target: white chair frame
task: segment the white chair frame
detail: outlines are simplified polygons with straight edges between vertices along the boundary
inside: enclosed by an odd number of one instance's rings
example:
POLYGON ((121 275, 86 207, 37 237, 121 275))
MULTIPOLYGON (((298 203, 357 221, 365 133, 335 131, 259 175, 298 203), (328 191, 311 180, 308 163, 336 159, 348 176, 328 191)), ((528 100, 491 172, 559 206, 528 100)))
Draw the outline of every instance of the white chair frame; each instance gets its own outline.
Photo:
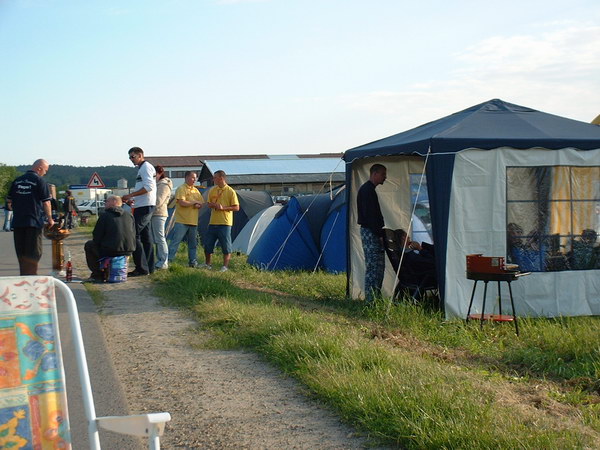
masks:
MULTIPOLYGON (((19 277, 9 276, 0 278, 3 289, 0 293, 4 312, 14 312, 26 310, 35 313, 37 307, 45 308, 51 314, 54 328, 55 339, 54 343, 57 361, 57 376, 61 379, 60 404, 67 409, 68 400, 65 392, 66 388, 64 368, 62 360, 63 349, 61 347, 60 331, 57 312, 58 297, 65 302, 72 335, 74 356, 81 385, 84 412, 86 418, 90 449, 95 450, 101 449, 99 433, 99 428, 121 434, 148 438, 148 448, 155 450, 160 449, 160 437, 164 431, 166 422, 172 420, 168 412, 121 416, 97 417, 93 397, 76 300, 70 288, 60 280, 49 276, 25 276, 19 277), (41 287, 45 288, 43 292, 35 291, 41 287)), ((9 384, 4 400, 8 401, 19 396, 10 390, 14 387, 9 384)))
POLYGON ((76 302, 72 292, 66 284, 55 278, 54 282, 55 290, 62 295, 68 309, 69 322, 71 327, 77 366, 82 390, 84 410, 88 424, 88 431, 91 450, 101 450, 98 428, 100 428, 117 433, 141 437, 147 437, 149 441, 149 449, 154 450, 160 449, 160 436, 164 433, 165 423, 171 420, 170 414, 166 412, 124 416, 115 416, 97 417, 94 404, 89 374, 76 302))

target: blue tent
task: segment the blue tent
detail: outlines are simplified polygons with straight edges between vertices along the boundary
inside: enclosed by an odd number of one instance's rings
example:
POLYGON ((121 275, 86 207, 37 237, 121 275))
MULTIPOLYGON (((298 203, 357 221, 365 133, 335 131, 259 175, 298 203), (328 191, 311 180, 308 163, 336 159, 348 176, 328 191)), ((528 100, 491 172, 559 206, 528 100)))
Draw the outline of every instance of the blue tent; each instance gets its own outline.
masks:
POLYGON ((328 210, 325 222, 321 229, 320 241, 322 252, 322 265, 328 272, 337 273, 346 272, 347 232, 346 228, 347 218, 346 196, 345 190, 339 190, 336 195, 328 210))
MULTIPOLYGON (((386 223, 397 219, 403 227, 409 226, 405 218, 410 217, 410 194, 405 193, 401 185, 408 183, 408 174, 419 173, 423 167, 426 177, 441 293, 445 300, 447 316, 465 316, 471 285, 464 280, 465 258, 466 253, 483 253, 492 256, 507 255, 506 220, 514 214, 511 196, 511 181, 517 173, 538 174, 520 181, 522 185, 537 186, 536 195, 545 195, 544 202, 556 200, 550 190, 540 188, 541 167, 550 168, 544 177, 557 195, 562 169, 580 167, 600 167, 600 127, 541 112, 495 99, 407 131, 345 151, 343 158, 346 162, 346 184, 349 197, 354 199, 357 189, 368 177, 368 169, 374 162, 388 165, 388 180, 398 176, 404 177, 393 192, 384 185, 377 188, 385 200, 387 210, 386 223), (412 168, 399 165, 400 158, 412 168), (522 170, 511 172, 512 166, 522 170)), ((529 315, 569 315, 600 314, 600 290, 593 280, 598 274, 579 274, 578 282, 584 283, 578 300, 562 299, 570 281, 565 281, 568 274, 573 279, 573 272, 546 272, 532 275, 520 283, 515 283, 523 301, 516 310, 529 315), (544 290, 543 285, 552 284, 552 292, 544 290), (548 300, 549 296, 560 296, 558 301, 548 300)), ((347 255, 349 288, 353 296, 361 296, 363 266, 353 202, 348 202, 348 227, 350 238, 347 255)), ((535 210, 537 225, 548 233, 555 231, 567 257, 569 234, 573 240, 580 230, 567 230, 567 225, 549 217, 559 208, 554 203, 535 210)), ((590 180, 590 189, 596 191, 583 199, 595 208, 599 188, 590 180)), ((591 218, 580 221, 590 227, 599 228, 598 218, 592 213, 591 218)), ((519 206, 526 210, 524 193, 519 206)))
POLYGON ((345 229, 346 224, 344 202, 345 197, 340 190, 336 190, 333 195, 327 194, 309 195, 292 198, 273 219, 252 250, 248 258, 249 263, 268 270, 288 269, 293 270, 313 270, 318 267, 333 272, 345 271, 345 244, 346 240, 345 229))

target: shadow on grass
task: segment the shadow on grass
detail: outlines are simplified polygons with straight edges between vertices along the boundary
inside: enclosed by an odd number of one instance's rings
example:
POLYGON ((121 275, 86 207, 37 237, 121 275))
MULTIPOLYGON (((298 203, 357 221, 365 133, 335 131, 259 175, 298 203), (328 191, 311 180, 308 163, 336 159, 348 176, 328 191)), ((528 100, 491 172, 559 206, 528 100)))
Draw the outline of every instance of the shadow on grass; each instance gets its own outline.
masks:
MULTIPOLYGON (((273 288, 264 288, 256 285, 258 281, 248 269, 223 274, 191 269, 174 265, 166 272, 153 277, 157 284, 158 293, 168 305, 189 309, 206 300, 223 298, 248 304, 256 303, 292 306, 306 312, 324 314, 323 319, 340 324, 360 327, 367 338, 380 340, 385 344, 420 352, 431 357, 474 369, 496 372, 510 378, 547 378, 562 384, 565 389, 577 389, 597 394, 600 375, 600 359, 598 346, 588 344, 598 340, 598 318, 520 319, 522 337, 516 337, 511 324, 486 324, 481 330, 478 323, 466 323, 461 320, 446 321, 442 312, 430 303, 416 304, 402 299, 391 306, 388 300, 382 299, 367 308, 362 301, 328 297, 317 299, 281 292, 273 288)), ((297 274, 289 275, 283 272, 278 277, 290 276, 295 283, 310 282, 310 278, 296 281, 297 274)), ((301 286, 294 286, 294 290, 301 290, 301 286)))

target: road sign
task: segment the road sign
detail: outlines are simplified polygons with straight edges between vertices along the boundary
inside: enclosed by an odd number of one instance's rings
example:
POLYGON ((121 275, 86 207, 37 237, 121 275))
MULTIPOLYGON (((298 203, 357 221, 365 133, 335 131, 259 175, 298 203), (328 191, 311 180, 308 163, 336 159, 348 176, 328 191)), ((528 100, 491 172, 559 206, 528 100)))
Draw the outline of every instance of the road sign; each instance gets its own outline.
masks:
POLYGON ((89 181, 87 185, 88 188, 105 188, 105 186, 97 172, 94 172, 89 181))

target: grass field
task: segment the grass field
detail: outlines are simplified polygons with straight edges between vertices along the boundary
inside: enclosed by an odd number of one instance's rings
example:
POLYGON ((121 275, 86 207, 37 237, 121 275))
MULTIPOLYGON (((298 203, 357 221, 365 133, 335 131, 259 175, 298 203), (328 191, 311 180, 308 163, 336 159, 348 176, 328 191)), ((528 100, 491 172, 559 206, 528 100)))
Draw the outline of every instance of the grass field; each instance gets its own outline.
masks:
POLYGON ((445 320, 440 312, 404 302, 390 307, 383 301, 371 308, 365 308, 362 302, 344 299, 345 276, 322 273, 278 272, 261 272, 245 264, 242 257, 236 257, 227 273, 191 269, 177 265, 153 275, 157 291, 168 304, 194 311, 203 328, 204 346, 215 348, 243 348, 255 351, 306 385, 319 397, 335 408, 343 419, 371 437, 374 442, 409 448, 600 448, 600 318, 521 319, 521 337, 516 337, 510 324, 487 325, 482 332, 477 324, 445 320))

